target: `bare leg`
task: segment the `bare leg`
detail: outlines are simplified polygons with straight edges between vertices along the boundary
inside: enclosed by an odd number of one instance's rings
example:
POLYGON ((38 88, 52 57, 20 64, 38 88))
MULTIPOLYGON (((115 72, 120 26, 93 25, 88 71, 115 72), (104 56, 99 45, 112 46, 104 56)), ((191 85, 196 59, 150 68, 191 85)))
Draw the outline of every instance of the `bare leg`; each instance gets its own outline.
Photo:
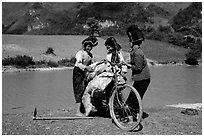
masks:
POLYGON ((83 96, 82 99, 83 105, 84 103, 85 111, 85 116, 88 116, 90 113, 92 109, 91 99, 90 94, 86 92, 83 96))
POLYGON ((78 116, 82 116, 80 117, 84 116, 84 114, 80 112, 80 109, 81 103, 77 103, 77 110, 75 115, 78 116))

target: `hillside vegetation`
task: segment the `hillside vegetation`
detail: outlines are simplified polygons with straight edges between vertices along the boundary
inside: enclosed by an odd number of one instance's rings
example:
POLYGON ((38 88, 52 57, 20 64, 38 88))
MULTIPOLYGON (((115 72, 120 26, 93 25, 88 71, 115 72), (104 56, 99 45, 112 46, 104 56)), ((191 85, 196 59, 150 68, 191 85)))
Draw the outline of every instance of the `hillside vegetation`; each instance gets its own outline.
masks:
POLYGON ((131 24, 137 24, 143 31, 146 39, 160 41, 173 44, 179 47, 190 49, 186 55, 186 59, 195 62, 201 58, 202 46, 202 17, 201 13, 202 7, 202 2, 184 3, 160 3, 152 3, 122 2, 92 2, 62 3, 33 2, 29 3, 16 3, 16 8, 14 3, 3 3, 3 27, 2 25, 3 34, 45 35, 92 35, 96 33, 101 36, 118 36, 125 37, 127 27, 131 24), (179 11, 178 5, 181 6, 179 11), (172 6, 172 10, 168 9, 172 6))

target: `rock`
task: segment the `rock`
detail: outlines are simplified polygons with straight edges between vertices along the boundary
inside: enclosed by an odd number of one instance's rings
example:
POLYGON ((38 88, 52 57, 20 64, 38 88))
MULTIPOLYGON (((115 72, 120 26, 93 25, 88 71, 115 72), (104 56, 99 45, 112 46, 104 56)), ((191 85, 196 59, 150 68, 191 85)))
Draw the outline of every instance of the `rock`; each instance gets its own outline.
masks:
POLYGON ((199 111, 198 113, 198 110, 194 109, 190 109, 188 108, 186 109, 181 111, 182 114, 189 115, 198 115, 199 111))

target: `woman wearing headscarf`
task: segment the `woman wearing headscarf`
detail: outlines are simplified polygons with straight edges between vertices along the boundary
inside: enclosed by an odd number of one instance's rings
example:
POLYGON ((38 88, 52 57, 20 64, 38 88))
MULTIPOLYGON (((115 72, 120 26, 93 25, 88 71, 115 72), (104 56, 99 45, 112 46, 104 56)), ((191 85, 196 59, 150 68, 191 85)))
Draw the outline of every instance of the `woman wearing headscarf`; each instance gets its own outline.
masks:
MULTIPOLYGON (((125 62, 122 54, 120 50, 121 50, 121 46, 119 45, 114 37, 109 37, 105 42, 105 46, 108 51, 106 58, 107 60, 113 63, 121 63, 125 62)), ((126 73, 127 72, 126 68, 125 68, 126 66, 125 65, 122 67, 126 69, 122 69, 122 71, 126 73)))
POLYGON ((92 71, 91 67, 88 65, 91 65, 93 56, 91 52, 92 48, 98 45, 98 43, 97 38, 93 37, 94 36, 89 36, 89 37, 83 40, 82 43, 82 49, 77 52, 75 57, 76 59, 75 65, 73 71, 73 87, 75 99, 77 105, 76 116, 83 116, 83 114, 80 109, 82 104, 82 97, 87 84, 87 83, 85 80, 86 71, 92 71))
POLYGON ((139 93, 141 97, 142 100, 143 98, 143 97, 150 83, 150 71, 147 62, 146 58, 141 48, 141 45, 144 40, 144 37, 142 31, 135 25, 131 25, 127 30, 127 36, 128 36, 131 47, 131 51, 130 55, 131 57, 131 61, 129 66, 132 70, 132 79, 134 82, 133 86, 134 86, 139 93))
MULTIPOLYGON (((89 82, 86 88, 83 96, 82 99, 83 104, 85 108, 85 116, 89 116, 89 115, 92 111, 96 111, 94 108, 94 105, 93 105, 91 100, 93 99, 94 101, 94 95, 98 94, 98 98, 101 98, 99 97, 100 95, 102 99, 103 98, 103 94, 106 96, 108 96, 106 92, 104 92, 104 90, 112 80, 111 76, 113 75, 112 72, 111 65, 108 63, 102 63, 99 65, 96 66, 92 75, 93 79, 90 81, 89 82)), ((124 60, 121 52, 120 51, 121 47, 117 42, 114 37, 110 37, 105 41, 105 45, 108 51, 106 58, 109 61, 113 63, 120 63, 124 62, 124 60)), ((100 101, 98 100, 102 101, 103 99, 102 100, 98 99, 95 99, 95 102, 100 101)), ((96 110, 99 111, 101 115, 101 113, 106 113, 99 110, 96 110)), ((98 102, 98 105, 102 105, 101 102, 98 102)), ((98 106, 98 108, 101 107, 102 109, 102 106, 98 106)))
MULTIPOLYGON (((131 60, 130 64, 125 64, 131 68, 132 70, 132 78, 131 76, 132 81, 134 81, 133 87, 137 90, 140 95, 141 99, 143 99, 145 93, 150 83, 150 71, 147 62, 146 58, 141 48, 141 45, 144 40, 144 36, 141 30, 135 25, 131 25, 127 30, 127 36, 128 36, 131 48, 131 52, 130 54, 131 60)), ((137 100, 134 94, 131 92, 127 101, 127 103, 129 102, 132 106, 133 108, 137 109, 137 100)), ((147 113, 143 113, 143 117, 147 117, 147 113)))

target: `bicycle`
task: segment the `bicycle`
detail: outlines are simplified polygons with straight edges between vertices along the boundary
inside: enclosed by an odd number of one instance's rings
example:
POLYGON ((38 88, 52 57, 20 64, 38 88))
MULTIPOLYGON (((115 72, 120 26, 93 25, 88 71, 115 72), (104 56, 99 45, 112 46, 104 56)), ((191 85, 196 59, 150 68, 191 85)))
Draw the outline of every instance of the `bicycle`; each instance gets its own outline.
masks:
POLYGON ((126 83, 125 77, 121 75, 121 71, 120 67, 124 64, 119 63, 117 64, 111 62, 107 60, 102 60, 99 64, 104 62, 108 63, 107 62, 111 64, 111 67, 113 74, 111 78, 112 78, 112 85, 111 89, 107 89, 109 90, 107 91, 102 92, 106 94, 106 96, 107 106, 111 117, 114 122, 117 126, 123 130, 130 131, 134 130, 140 123, 142 116, 143 111, 142 110, 142 105, 140 96, 136 89, 132 86, 126 83), (131 92, 131 96, 133 95, 135 96, 134 100, 128 100, 130 99, 129 96, 131 92))
MULTIPOLYGON (((132 86, 126 83, 125 77, 121 75, 121 70, 120 68, 122 64, 120 63, 117 64, 109 62, 108 60, 103 60, 100 62, 96 64, 98 64, 105 63, 103 62, 108 62, 111 66, 112 71, 112 75, 108 77, 112 79, 111 81, 107 87, 103 93, 105 93, 105 99, 106 101, 104 102, 107 107, 108 110, 112 119, 117 126, 121 129, 127 131, 131 131, 135 129, 140 123, 142 116, 142 112, 143 114, 141 99, 139 94, 136 89, 132 86), (130 98, 128 98, 131 92, 131 96, 135 96, 134 100, 127 100, 130 98)), ((95 117, 37 117, 37 107, 36 109, 35 107, 34 112, 33 120, 62 120, 81 119, 92 119, 95 117)), ((104 96, 100 94, 99 96, 104 96)))

